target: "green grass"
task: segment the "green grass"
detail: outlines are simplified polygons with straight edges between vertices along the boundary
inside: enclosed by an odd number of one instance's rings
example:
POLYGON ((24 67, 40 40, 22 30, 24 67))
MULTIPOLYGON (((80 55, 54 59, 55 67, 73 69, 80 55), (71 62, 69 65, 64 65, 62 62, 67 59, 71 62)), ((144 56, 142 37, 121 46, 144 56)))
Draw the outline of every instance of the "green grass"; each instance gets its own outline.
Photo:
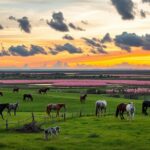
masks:
MULTIPOLYGON (((136 113, 134 121, 123 120, 123 121, 114 117, 115 110, 117 105, 122 102, 129 102, 129 100, 122 98, 112 98, 105 95, 88 95, 86 103, 87 104, 81 105, 79 101, 79 93, 74 93, 54 92, 50 92, 46 95, 41 95, 37 94, 37 90, 33 89, 26 90, 22 90, 18 93, 12 93, 12 89, 6 88, 0 90, 4 92, 4 97, 0 97, 0 103, 9 102, 14 102, 19 101, 20 105, 16 117, 7 115, 6 111, 4 114, 5 119, 7 118, 10 123, 16 123, 14 124, 10 124, 10 129, 11 130, 6 131, 4 126, 5 122, 0 117, 0 149, 5 150, 35 150, 39 149, 50 150, 64 150, 68 149, 75 150, 93 150, 97 149, 106 150, 124 150, 129 149, 148 150, 150 146, 150 132, 149 128, 150 124, 150 120, 149 116, 144 117, 141 113, 141 108, 142 100, 133 100, 135 104, 136 109, 136 113), (18 133, 12 130, 12 129, 24 124, 23 120, 27 118, 31 118, 31 112, 34 111, 35 113, 35 119, 39 122, 45 121, 38 116, 47 116, 45 112, 45 108, 48 103, 66 103, 67 109, 67 117, 70 118, 63 122, 61 118, 55 119, 47 119, 47 123, 43 125, 43 129, 44 128, 57 125, 61 127, 61 134, 57 137, 51 138, 47 141, 44 140, 44 135, 42 132, 33 134, 18 133), (96 118, 98 117, 92 116, 87 117, 86 114, 95 114, 95 102, 100 99, 104 100, 105 99, 108 103, 107 116, 96 118), (22 102, 22 95, 25 93, 33 93, 34 102, 22 102), (80 110, 82 110, 85 116, 78 118, 80 110), (73 118, 71 117, 72 113, 75 114, 73 118), (17 125, 18 120, 19 124, 17 125)), ((27 122, 31 121, 29 119, 27 122)))

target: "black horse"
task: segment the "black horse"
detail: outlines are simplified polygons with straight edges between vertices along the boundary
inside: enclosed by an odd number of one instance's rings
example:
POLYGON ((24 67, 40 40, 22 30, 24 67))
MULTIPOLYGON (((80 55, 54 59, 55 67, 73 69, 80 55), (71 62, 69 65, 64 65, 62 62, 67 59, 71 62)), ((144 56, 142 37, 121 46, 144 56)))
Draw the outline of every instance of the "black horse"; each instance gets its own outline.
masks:
POLYGON ((4 103, 6 104, 0 104, 0 114, 3 120, 4 120, 3 115, 3 113, 1 112, 5 111, 3 110, 9 106, 9 103, 4 103))
POLYGON ((38 93, 40 94, 44 93, 42 94, 46 94, 49 89, 50 88, 42 88, 40 89, 39 89, 38 93))
POLYGON ((0 92, 0 96, 3 96, 3 92, 0 92))
POLYGON ((31 94, 24 94, 23 97, 24 102, 25 100, 29 100, 33 101, 33 98, 31 94))
POLYGON ((19 88, 13 88, 13 92, 19 92, 19 88))
POLYGON ((85 95, 80 95, 80 101, 81 103, 85 103, 87 95, 88 94, 83 94, 85 95))
POLYGON ((147 110, 149 106, 150 108, 150 100, 144 100, 142 104, 142 113, 146 115, 148 115, 147 110))

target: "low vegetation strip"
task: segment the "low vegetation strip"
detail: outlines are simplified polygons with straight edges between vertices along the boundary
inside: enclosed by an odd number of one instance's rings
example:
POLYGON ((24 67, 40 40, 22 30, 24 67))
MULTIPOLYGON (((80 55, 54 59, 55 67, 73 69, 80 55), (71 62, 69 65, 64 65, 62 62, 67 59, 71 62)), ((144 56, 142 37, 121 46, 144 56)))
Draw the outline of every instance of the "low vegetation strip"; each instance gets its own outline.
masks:
POLYGON ((63 86, 67 87, 66 86, 76 87, 80 87, 95 86, 93 87, 100 86, 113 85, 117 84, 128 85, 141 85, 148 86, 150 85, 150 81, 134 80, 89 80, 83 79, 79 80, 75 79, 65 79, 61 80, 0 80, 0 83, 3 84, 52 84, 54 86, 63 86))

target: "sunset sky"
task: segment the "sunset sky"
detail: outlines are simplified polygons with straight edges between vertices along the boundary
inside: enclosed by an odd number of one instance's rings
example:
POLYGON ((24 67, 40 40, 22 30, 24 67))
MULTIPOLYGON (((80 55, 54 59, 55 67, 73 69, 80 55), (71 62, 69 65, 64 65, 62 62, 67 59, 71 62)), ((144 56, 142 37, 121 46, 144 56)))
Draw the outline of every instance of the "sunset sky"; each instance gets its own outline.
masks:
POLYGON ((74 69, 130 69, 128 68, 137 69, 150 69, 150 0, 4 0, 0 2, 0 68, 3 69, 31 69, 63 69, 67 68, 74 69))

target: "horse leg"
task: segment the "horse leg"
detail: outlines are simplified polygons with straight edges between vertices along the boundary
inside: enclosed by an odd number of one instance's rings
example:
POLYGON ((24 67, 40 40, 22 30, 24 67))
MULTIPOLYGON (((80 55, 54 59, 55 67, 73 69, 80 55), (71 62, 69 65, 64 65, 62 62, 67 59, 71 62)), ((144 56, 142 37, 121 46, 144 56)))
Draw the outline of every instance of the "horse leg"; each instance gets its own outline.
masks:
POLYGON ((16 109, 14 109, 14 116, 16 116, 16 109))
POLYGON ((56 117, 59 117, 59 110, 57 110, 56 117))
POLYGON ((134 118, 134 111, 131 115, 131 120, 135 119, 134 118))
POLYGON ((130 112, 127 112, 127 120, 130 120, 130 112))
POLYGON ((11 117, 11 111, 12 110, 8 109, 8 112, 11 117))
POLYGON ((145 107, 145 115, 148 115, 147 111, 147 107, 145 107))
POLYGON ((48 114, 50 117, 51 119, 51 110, 49 110, 48 114))
POLYGON ((104 117, 106 114, 106 108, 104 108, 104 117))
POLYGON ((122 119, 126 119, 124 117, 124 111, 122 111, 122 119))
POLYGON ((121 120, 125 119, 124 118, 123 113, 123 111, 120 112, 121 120))
POLYGON ((122 121, 122 112, 121 111, 119 112, 120 118, 122 121))
POLYGON ((1 112, 1 116, 4 121, 4 119, 3 114, 1 112))
POLYGON ((100 108, 100 116, 102 117, 103 110, 104 109, 100 108))
POLYGON ((99 107, 97 111, 97 116, 100 117, 100 112, 99 107))
POLYGON ((132 114, 133 113, 129 112, 129 119, 131 122, 132 118, 132 114))

